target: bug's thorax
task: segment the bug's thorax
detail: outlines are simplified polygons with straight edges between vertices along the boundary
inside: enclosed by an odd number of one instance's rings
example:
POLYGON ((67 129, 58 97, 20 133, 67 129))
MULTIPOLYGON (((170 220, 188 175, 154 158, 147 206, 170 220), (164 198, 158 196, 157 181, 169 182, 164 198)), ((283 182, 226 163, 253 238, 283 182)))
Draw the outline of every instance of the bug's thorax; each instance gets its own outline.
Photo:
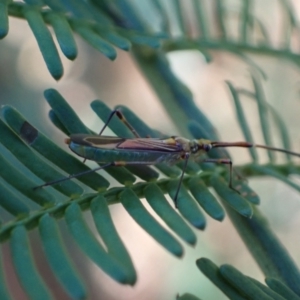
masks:
POLYGON ((190 142, 192 142, 188 139, 181 137, 177 136, 173 136, 172 138, 176 145, 177 146, 179 147, 177 148, 182 150, 180 151, 187 152, 191 152, 191 147, 190 142))
POLYGON ((191 140, 181 137, 173 137, 177 145, 181 147, 182 151, 187 152, 193 154, 200 154, 204 152, 208 152, 212 147, 211 141, 210 140, 202 139, 197 140, 195 139, 191 140))

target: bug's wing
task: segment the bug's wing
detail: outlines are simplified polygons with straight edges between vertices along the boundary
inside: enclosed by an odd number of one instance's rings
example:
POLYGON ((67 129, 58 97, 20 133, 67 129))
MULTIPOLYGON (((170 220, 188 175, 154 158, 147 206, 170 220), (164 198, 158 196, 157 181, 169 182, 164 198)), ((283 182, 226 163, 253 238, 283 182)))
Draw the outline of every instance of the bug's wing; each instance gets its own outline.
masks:
POLYGON ((176 144, 176 142, 173 138, 165 139, 143 138, 129 139, 117 137, 105 136, 101 136, 81 134, 75 134, 70 136, 71 141, 75 143, 80 145, 93 147, 105 149, 116 149, 139 150, 158 151, 175 152, 179 152, 182 150, 180 146, 176 144))
POLYGON ((176 144, 176 142, 173 138, 165 139, 142 138, 141 138, 136 138, 138 139, 126 139, 122 142, 118 144, 117 148, 122 149, 141 149, 151 151, 158 151, 175 152, 179 152, 182 150, 180 146, 176 144))
POLYGON ((104 148, 111 149, 116 148, 119 143, 121 143, 127 139, 123 138, 107 136, 102 136, 83 134, 72 134, 71 136, 70 134, 70 139, 73 143, 84 146, 96 147, 97 148, 104 148))

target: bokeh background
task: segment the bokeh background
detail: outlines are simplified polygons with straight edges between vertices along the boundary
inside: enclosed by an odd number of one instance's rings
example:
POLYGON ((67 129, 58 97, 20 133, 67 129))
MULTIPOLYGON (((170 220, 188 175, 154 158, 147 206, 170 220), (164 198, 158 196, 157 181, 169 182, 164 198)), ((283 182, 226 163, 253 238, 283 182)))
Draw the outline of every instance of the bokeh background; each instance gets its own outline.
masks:
MULTIPOLYGON (((76 40, 80 51, 78 57, 73 63, 61 56, 66 73, 58 83, 50 76, 40 53, 33 35, 25 21, 11 18, 9 35, 0 42, 0 105, 12 105, 19 111, 35 126, 64 148, 64 136, 51 123, 48 118, 49 108, 43 96, 43 91, 48 88, 55 88, 63 95, 85 123, 98 132, 102 125, 88 105, 93 99, 101 99, 111 107, 121 104, 129 107, 152 127, 170 135, 180 135, 180 128, 185 124, 173 124, 169 116, 173 111, 166 112, 159 100, 136 66, 129 53, 119 51, 116 61, 111 62, 77 36, 76 40)), ((226 299, 200 272, 195 265, 196 258, 208 257, 217 264, 230 263, 247 275, 263 281, 262 274, 228 219, 220 223, 207 217, 207 228, 197 234, 198 241, 195 247, 185 246, 185 256, 180 260, 173 257, 137 226, 120 205, 112 205, 111 209, 116 226, 133 259, 138 275, 138 282, 134 287, 122 286, 112 280, 81 254, 79 249, 66 233, 66 247, 72 252, 73 260, 90 290, 90 299, 146 299, 175 299, 176 293, 190 292, 204 299, 226 299)), ((231 141, 244 140, 236 119, 231 97, 224 81, 229 79, 235 86, 253 90, 249 71, 250 67, 244 61, 229 53, 218 51, 212 52, 213 60, 209 65, 199 51, 175 51, 168 54, 168 58, 176 75, 189 87, 199 108, 207 115, 217 129, 223 141, 231 141)), ((266 73, 268 79, 262 80, 267 101, 279 112, 286 123, 293 140, 294 150, 300 152, 300 143, 299 68, 280 58, 249 54, 250 58, 266 73)), ((299 264, 300 197, 294 190, 271 178, 249 179, 249 184, 261 198, 260 208, 268 219, 271 226, 294 259, 299 264)), ((285 19, 278 1, 272 0, 256 1, 256 13, 264 22, 275 47, 280 46, 282 36, 281 27, 285 19)), ((43 255, 37 232, 33 231, 31 235, 35 259, 58 299, 68 299, 49 269, 43 255)), ((255 102, 245 98, 243 102, 255 141, 259 144, 263 142, 255 102)), ((9 283, 16 299, 27 299, 17 281, 11 265, 8 245, 4 245, 5 269, 10 278, 9 283)), ((242 164, 250 160, 246 149, 230 150, 235 165, 242 164)), ((227 1, 234 14, 238 9, 240 1, 227 1)), ((293 47, 300 52, 299 34, 294 38, 293 47)), ((292 5, 300 16, 300 3, 295 0, 292 5)), ((262 149, 259 153, 263 163, 267 157, 262 149)), ((279 141, 275 131, 272 137, 274 142, 279 141)), ((189 12, 189 1, 185 0, 187 15, 189 12)), ((214 30, 213 16, 210 27, 214 30)), ((145 5, 145 1, 140 1, 140 6, 145 5)), ((210 1, 204 1, 209 8, 210 1)), ((235 24, 233 19, 232 23, 233 33, 235 24)), ((65 226, 62 220, 59 226, 65 226)), ((85 213, 88 219, 90 213, 85 213)), ((112 134, 109 130, 105 134, 112 134)))

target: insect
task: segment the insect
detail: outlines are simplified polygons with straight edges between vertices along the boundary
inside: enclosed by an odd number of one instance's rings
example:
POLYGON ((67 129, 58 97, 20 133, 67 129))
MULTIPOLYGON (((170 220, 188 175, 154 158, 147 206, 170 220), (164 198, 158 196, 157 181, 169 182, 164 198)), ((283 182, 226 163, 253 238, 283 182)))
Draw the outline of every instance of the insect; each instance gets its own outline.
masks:
MULTIPOLYGON (((174 199, 175 207, 177 207, 177 199, 187 164, 190 158, 196 158, 214 148, 227 147, 238 147, 249 148, 253 147, 267 149, 285 153, 300 157, 299 153, 279 148, 245 142, 225 142, 213 141, 205 139, 197 139, 191 140, 177 136, 173 136, 161 139, 155 138, 141 138, 135 130, 124 117, 120 110, 113 110, 111 114, 98 135, 78 134, 73 134, 65 140, 71 150, 78 155, 84 158, 84 161, 88 159, 104 164, 96 168, 53 181, 45 183, 35 188, 40 188, 46 186, 52 185, 77 177, 109 167, 114 166, 143 165, 154 165, 160 163, 166 163, 173 164, 182 160, 184 161, 183 167, 174 199), (130 139, 120 137, 102 136, 103 132, 115 113, 123 123, 128 127, 135 137, 130 139)), ((200 161, 229 165, 229 187, 235 191, 232 182, 232 161, 228 158, 217 159, 205 158, 200 161)))

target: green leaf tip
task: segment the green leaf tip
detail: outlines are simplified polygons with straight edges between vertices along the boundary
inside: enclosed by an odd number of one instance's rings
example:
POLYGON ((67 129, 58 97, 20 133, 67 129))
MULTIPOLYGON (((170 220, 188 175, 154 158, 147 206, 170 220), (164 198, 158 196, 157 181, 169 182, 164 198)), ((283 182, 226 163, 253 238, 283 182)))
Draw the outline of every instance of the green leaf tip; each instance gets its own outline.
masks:
POLYGON ((99 35, 112 44, 117 47, 123 50, 128 51, 129 51, 132 45, 131 45, 130 41, 126 39, 114 32, 107 32, 103 30, 96 28, 99 35))
POLYGON ((300 300, 300 295, 298 295, 292 290, 282 282, 280 280, 273 278, 266 278, 265 281, 266 283, 270 288, 271 289, 286 299, 293 300, 300 300))
POLYGON ((127 187, 120 195, 120 200, 122 204, 126 210, 135 221, 149 234, 166 249, 177 257, 181 257, 183 254, 183 249, 180 243, 167 231, 161 226, 147 210, 142 204, 140 200, 132 190, 127 187))
POLYGON ((212 261, 207 258, 201 258, 196 261, 197 268, 198 267, 205 276, 215 285, 230 299, 240 300, 244 300, 245 298, 222 277, 219 270, 219 267, 212 262, 212 261))
POLYGON ((23 6, 23 12, 24 16, 27 20, 35 37, 42 55, 44 59, 48 69, 50 73, 54 79, 59 80, 63 75, 63 66, 56 47, 51 34, 49 30, 46 25, 41 13, 36 7, 28 6, 23 6))
POLYGON ((111 60, 115 60, 117 56, 117 52, 113 46, 109 43, 100 37, 93 29, 88 26, 82 26, 77 25, 73 27, 75 28, 75 29, 86 41, 100 52, 111 60))
POLYGON ((234 209, 240 214, 244 216, 244 217, 251 218, 253 214, 253 210, 249 202, 244 198, 236 191, 230 188, 229 187, 225 180, 221 177, 217 175, 213 175, 210 180, 213 187, 221 198, 234 209))
MULTIPOLYGON (((264 289, 252 279, 244 275, 239 271, 237 269, 230 265, 225 264, 221 266, 220 266, 219 270, 221 275, 234 287, 248 298, 256 300, 271 300, 275 297, 271 297, 268 293, 265 293, 264 289)), ((282 297, 278 297, 277 300, 278 300, 282 297)))
POLYGON ((58 42, 60 46, 62 52, 68 59, 73 60, 77 57, 77 52, 78 52, 75 40, 72 31, 71 27, 67 19, 64 15, 51 11, 45 16, 45 20, 49 21, 53 28, 58 42))
POLYGON ((96 238, 87 225, 82 215, 81 210, 78 204, 73 203, 65 210, 65 219, 67 224, 74 239, 82 251, 95 263, 107 274, 112 278, 118 282, 124 284, 131 284, 132 277, 128 273, 124 266, 119 263, 114 257, 107 253, 100 243, 98 242, 96 238))
POLYGON ((117 232, 110 214, 106 199, 101 195, 99 195, 91 201, 90 207, 94 222, 98 232, 100 235, 102 240, 107 248, 108 253, 117 259, 124 267, 127 270, 128 282, 130 285, 134 285, 137 279, 137 275, 131 259, 122 241, 117 232))
POLYGON ((68 131, 68 135, 76 133, 83 133, 90 134, 91 132, 83 123, 73 109, 61 94, 57 90, 53 89, 49 89, 44 92, 45 99, 51 107, 53 112, 64 127, 68 131))
POLYGON ((178 295, 176 296, 176 300, 201 300, 201 299, 189 293, 186 293, 180 296, 181 295, 178 295))
MULTIPOLYGON (((177 207, 179 211, 186 220, 192 225, 198 229, 203 230, 205 230, 204 229, 206 225, 206 220, 198 205, 188 192, 186 188, 182 185, 181 185, 176 202, 177 202, 177 207)), ((167 186, 168 192, 171 198, 174 200, 176 193, 178 188, 179 180, 171 180, 168 184, 167 186)))
POLYGON ((172 230, 179 236, 188 243, 192 245, 196 244, 197 239, 195 234, 179 215, 169 203, 161 190, 155 183, 150 183, 144 190, 144 192, 146 199, 152 208, 169 227, 172 230))
POLYGON ((39 274, 33 260, 28 239, 27 232, 24 226, 19 225, 14 228, 11 232, 10 246, 12 255, 12 259, 15 270, 22 286, 30 299, 36 300, 41 299, 52 299, 50 293, 45 284, 43 280, 39 274), (30 276, 27 275, 30 274, 30 276))
POLYGON ((210 216, 216 220, 221 221, 225 218, 225 212, 224 210, 217 200, 211 193, 203 181, 198 176, 193 178, 189 180, 187 184, 189 188, 191 193, 196 200, 209 216, 210 216))
POLYGON ((59 280, 66 291, 73 299, 86 299, 86 289, 83 284, 72 264, 69 258, 69 254, 67 253, 62 241, 56 221, 47 214, 45 214, 40 218, 39 223, 39 230, 42 243, 47 259, 54 273, 59 280))

